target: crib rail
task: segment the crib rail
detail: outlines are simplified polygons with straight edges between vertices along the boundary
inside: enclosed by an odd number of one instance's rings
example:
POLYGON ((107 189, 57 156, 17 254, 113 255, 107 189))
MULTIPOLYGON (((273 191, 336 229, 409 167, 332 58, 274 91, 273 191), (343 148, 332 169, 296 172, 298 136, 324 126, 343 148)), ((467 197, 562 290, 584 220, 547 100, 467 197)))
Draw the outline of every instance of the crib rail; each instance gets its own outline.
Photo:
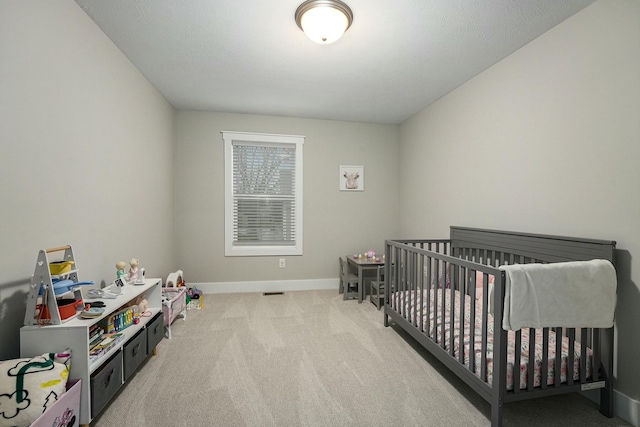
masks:
MULTIPOLYGON (((612 362, 612 352, 602 346, 609 346, 608 338, 604 340, 599 329, 584 328, 580 329, 559 327, 536 330, 530 328, 507 332, 502 327, 505 276, 498 266, 506 264, 558 261, 557 254, 546 256, 540 251, 528 249, 520 254, 517 248, 504 249, 498 245, 488 248, 446 239, 386 240, 385 247, 387 285, 385 289, 385 326, 389 324, 389 319, 400 322, 405 329, 481 395, 492 404, 492 418, 498 426, 501 422, 501 407, 504 402, 594 388, 612 387, 608 364, 612 362), (541 349, 540 356, 533 358, 536 347, 541 349), (520 366, 527 366, 522 374, 520 366)), ((579 252, 578 257, 588 257, 592 255, 579 252)))

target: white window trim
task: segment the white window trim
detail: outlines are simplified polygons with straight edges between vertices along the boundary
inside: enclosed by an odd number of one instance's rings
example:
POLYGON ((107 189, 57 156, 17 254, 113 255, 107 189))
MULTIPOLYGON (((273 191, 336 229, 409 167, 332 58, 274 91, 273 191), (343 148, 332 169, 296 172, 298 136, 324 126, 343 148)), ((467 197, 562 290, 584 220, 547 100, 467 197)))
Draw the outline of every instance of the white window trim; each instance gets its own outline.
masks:
POLYGON ((303 199, 302 195, 303 181, 303 152, 304 136, 260 133, 253 133, 229 131, 222 131, 224 143, 225 163, 225 256, 289 256, 302 255, 303 241, 303 217, 302 213, 303 199), (295 245, 289 246, 233 246, 233 145, 233 141, 252 142, 259 144, 296 144, 296 162, 295 183, 296 207, 295 211, 296 231, 295 245))

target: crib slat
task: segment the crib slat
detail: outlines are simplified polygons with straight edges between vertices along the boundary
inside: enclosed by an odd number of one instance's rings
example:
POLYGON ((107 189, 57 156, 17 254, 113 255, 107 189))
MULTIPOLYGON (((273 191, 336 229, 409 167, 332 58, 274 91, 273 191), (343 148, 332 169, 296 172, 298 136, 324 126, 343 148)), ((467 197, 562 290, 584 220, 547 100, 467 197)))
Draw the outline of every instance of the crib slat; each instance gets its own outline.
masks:
MULTIPOLYGON (((450 299, 450 305, 451 307, 449 311, 450 314, 449 319, 449 328, 450 332, 449 343, 449 354, 454 357, 454 352, 455 336, 454 332, 457 326, 455 322, 455 298, 453 282, 447 290, 447 281, 448 264, 443 262, 444 268, 444 272, 443 281, 442 285, 443 289, 448 291, 450 299)), ((464 298, 461 302, 461 304, 464 304, 464 298)))
POLYGON ((406 292, 405 294, 408 302, 407 307, 405 314, 405 319, 412 325, 412 317, 411 319, 412 313, 411 305, 412 297, 411 286, 411 282, 410 278, 412 267, 412 253, 408 251, 405 254, 406 269, 405 270, 405 286, 406 292))
POLYGON ((533 328, 529 328, 529 350, 528 355, 527 389, 532 391, 534 387, 535 367, 536 362, 535 357, 536 334, 536 330, 533 328))
POLYGON ((554 387, 560 387, 561 383, 561 374, 562 352, 562 343, 563 341, 562 328, 556 328, 555 330, 556 344, 556 348, 554 372, 554 387))
MULTIPOLYGON (((389 288, 389 303, 392 304, 396 312, 400 311, 399 310, 398 300, 399 288, 399 280, 398 276, 400 267, 400 263, 397 254, 397 248, 393 249, 389 248, 388 250, 390 254, 389 258, 393 258, 393 264, 397 267, 394 269, 392 269, 392 277, 393 281, 391 283, 392 287, 389 288)), ((388 259, 387 262, 391 262, 388 259)))
POLYGON ((433 334, 434 332, 433 338, 436 343, 438 342, 439 326, 437 319, 438 317, 438 305, 440 300, 439 295, 437 291, 437 278, 439 274, 439 269, 438 260, 434 258, 434 276, 431 276, 430 281, 431 279, 433 290, 434 288, 433 297, 433 334))
POLYGON ((416 303, 414 311, 414 324, 416 328, 420 328, 421 317, 420 316, 421 306, 420 304, 421 296, 420 288, 421 276, 423 276, 420 269, 420 261, 423 256, 417 253, 416 253, 414 259, 415 264, 414 272, 413 277, 414 275, 414 287, 415 297, 416 303))
POLYGON ((416 266, 418 254, 414 252, 411 257, 412 261, 411 270, 411 286, 413 293, 414 308, 412 311, 413 318, 411 320, 414 326, 418 327, 417 320, 417 290, 416 281, 417 277, 416 266))
POLYGON ((404 299, 404 304, 402 305, 403 309, 401 313, 404 319, 406 317, 406 312, 408 308, 409 303, 408 299, 408 295, 406 293, 406 272, 408 267, 407 265, 406 254, 407 254, 406 250, 402 250, 401 255, 401 259, 402 265, 400 277, 401 291, 401 298, 404 299))
POLYGON ((446 346, 445 331, 446 330, 444 325, 446 317, 446 296, 444 288, 440 284, 440 274, 442 274, 439 270, 440 261, 436 263, 438 272, 435 279, 436 281, 436 288, 441 290, 440 295, 440 314, 439 318, 441 319, 440 326, 440 345, 443 350, 446 346))
POLYGON ((567 363, 567 385, 573 385, 574 381, 574 373, 575 351, 575 330, 576 329, 572 328, 567 329, 567 334, 569 345, 567 363))
MULTIPOLYGON (((469 351, 470 365, 469 367, 472 373, 477 373, 476 369, 475 360, 475 327, 476 315, 475 292, 475 285, 471 285, 472 289, 473 297, 472 303, 470 306, 470 327, 469 351)), ((468 269, 469 274, 468 276, 471 283, 475 283, 471 276, 472 272, 468 269)))
POLYGON ((400 266, 399 277, 398 282, 400 291, 399 296, 400 299, 404 300, 404 304, 402 304, 402 310, 400 313, 404 318, 407 307, 406 309, 408 303, 406 294, 405 293, 405 277, 407 267, 405 257, 407 251, 400 250, 399 257, 400 266))
POLYGON ((587 328, 581 328, 580 350, 581 348, 580 355, 580 383, 583 384, 586 382, 586 364, 588 356, 586 348, 587 346, 587 332, 588 334, 587 328))
POLYGON ((411 254, 409 251, 405 251, 405 260, 406 266, 403 280, 405 289, 405 299, 406 297, 408 302, 407 305, 407 309, 405 310, 404 317, 411 324, 411 293, 409 276, 411 271, 411 254))
POLYGON ((543 328, 543 352, 541 370, 541 383, 540 385, 543 390, 547 388, 548 364, 549 360, 548 356, 549 346, 549 328, 543 328))
POLYGON ((427 298, 426 305, 426 320, 427 324, 425 325, 427 336, 434 337, 430 333, 432 327, 431 324, 431 311, 432 303, 431 298, 432 282, 431 278, 433 273, 432 266, 433 258, 429 256, 427 266, 427 289, 428 289, 426 297, 427 298))
MULTIPOLYGON (((486 381, 487 378, 486 373, 487 344, 488 317, 487 313, 488 303, 488 297, 487 292, 483 292, 482 304, 481 308, 482 318, 482 339, 481 348, 482 352, 481 365, 481 378, 486 381)), ((474 279, 477 273, 478 272, 474 272, 474 279)))
POLYGON ((594 328, 592 333, 593 337, 592 347, 594 358, 592 368, 592 381, 599 381, 600 379, 599 370, 601 361, 600 360, 600 329, 594 328))
MULTIPOLYGON (((453 289, 449 288, 448 289, 443 286, 443 292, 446 292, 449 296, 450 303, 449 316, 448 323, 449 321, 449 338, 447 344, 446 335, 444 338, 445 344, 445 348, 448 344, 449 348, 449 354, 453 356, 454 354, 454 331, 455 326, 454 322, 455 310, 455 297, 453 293, 453 289)), ((445 331, 448 329, 444 326, 443 331, 445 331)), ((446 319, 442 321, 446 324, 446 319)))
POLYGON ((399 296, 401 292, 400 280, 401 268, 400 249, 395 247, 393 258, 394 257, 396 268, 393 273, 394 277, 395 291, 392 295, 394 306, 397 313, 402 313, 402 309, 401 311, 399 296))
POLYGON ((419 270, 420 274, 419 275, 420 301, 419 308, 420 306, 419 315, 419 327, 421 332, 425 332, 424 325, 424 275, 425 255, 420 255, 419 270))
MULTIPOLYGON (((464 328, 465 326, 464 322, 466 305, 465 303, 466 297, 468 290, 468 283, 466 275, 464 273, 464 267, 461 267, 460 270, 455 271, 463 273, 459 276, 459 280, 461 280, 461 286, 460 290, 463 300, 460 305, 459 321, 457 326, 460 330, 458 348, 459 348, 458 361, 459 363, 464 364, 465 357, 464 338, 466 332, 464 328)), ((471 303, 473 304, 474 299, 471 299, 471 303)))
POLYGON ((520 372, 521 360, 522 346, 521 339, 522 329, 515 331, 514 355, 515 355, 513 364, 512 368, 513 374, 512 376, 513 380, 513 390, 514 394, 520 393, 520 372))
POLYGON ((405 250, 404 254, 405 268, 403 274, 403 284, 404 296, 407 300, 406 308, 404 314, 405 319, 410 322, 410 306, 411 296, 409 282, 409 277, 411 266, 411 260, 409 251, 405 250))
POLYGON ((410 261, 409 276, 408 281, 411 299, 413 302, 413 307, 410 312, 409 321, 413 326, 417 328, 417 305, 416 276, 415 274, 417 258, 417 254, 413 251, 410 255, 410 261))
POLYGON ((438 322, 438 309, 442 295, 437 292, 437 281, 434 282, 434 277, 437 277, 439 273, 438 260, 434 258, 434 275, 430 279, 432 283, 433 293, 433 308, 432 306, 433 314, 433 322, 432 326, 433 330, 433 338, 436 343, 438 342, 438 338, 440 331, 440 326, 441 326, 438 322))

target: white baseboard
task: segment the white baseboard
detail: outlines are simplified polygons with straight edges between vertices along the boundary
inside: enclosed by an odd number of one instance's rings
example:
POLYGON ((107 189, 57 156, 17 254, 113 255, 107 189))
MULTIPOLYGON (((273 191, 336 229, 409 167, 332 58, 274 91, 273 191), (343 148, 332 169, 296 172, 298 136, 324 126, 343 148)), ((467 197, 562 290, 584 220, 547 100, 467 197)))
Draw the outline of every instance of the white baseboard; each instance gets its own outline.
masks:
POLYGON ((226 293, 267 292, 274 292, 297 291, 334 289, 338 293, 339 279, 335 278, 333 279, 288 280, 278 281, 262 281, 240 282, 227 282, 189 283, 189 285, 193 285, 205 294, 226 293))
POLYGON ((634 426, 640 426, 640 402, 629 397, 619 392, 614 389, 614 401, 613 406, 615 415, 629 422, 634 426))
MULTIPOLYGON (((636 427, 640 425, 640 402, 636 401, 614 389, 613 405, 614 411, 614 416, 618 417, 630 423, 636 427)), ((600 390, 589 390, 581 393, 594 402, 599 405, 600 399, 600 390)))

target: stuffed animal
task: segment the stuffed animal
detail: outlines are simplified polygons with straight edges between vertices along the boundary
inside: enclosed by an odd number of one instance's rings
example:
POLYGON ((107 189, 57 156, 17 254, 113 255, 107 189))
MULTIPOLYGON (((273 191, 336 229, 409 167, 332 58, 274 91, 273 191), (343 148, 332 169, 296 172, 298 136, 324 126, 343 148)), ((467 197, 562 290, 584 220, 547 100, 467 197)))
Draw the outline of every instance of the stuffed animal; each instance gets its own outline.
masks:
POLYGON ((138 311, 139 315, 141 315, 146 311, 148 310, 149 306, 149 304, 144 294, 142 294, 136 299, 135 303, 138 307, 138 311))

